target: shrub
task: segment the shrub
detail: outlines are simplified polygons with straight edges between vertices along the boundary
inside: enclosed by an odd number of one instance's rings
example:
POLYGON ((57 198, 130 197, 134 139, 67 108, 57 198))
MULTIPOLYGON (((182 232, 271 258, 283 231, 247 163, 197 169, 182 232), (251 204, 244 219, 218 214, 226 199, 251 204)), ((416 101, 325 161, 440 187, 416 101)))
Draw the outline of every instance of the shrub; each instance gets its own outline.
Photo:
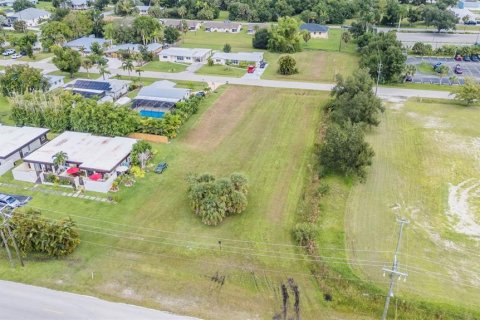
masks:
POLYGON ((230 53, 232 48, 231 49, 231 45, 227 43, 226 43, 223 48, 223 52, 228 53, 230 53))
POLYGON ((306 223, 299 223, 294 227, 293 234, 295 240, 299 245, 309 247, 313 246, 318 233, 318 231, 315 225, 314 224, 305 222, 306 223))
POLYGON ((278 64, 279 64, 279 68, 278 68, 277 72, 282 75, 290 75, 298 73, 298 69, 296 67, 296 61, 293 57, 289 55, 285 55, 285 56, 280 57, 278 64))
POLYGON ((145 175, 145 171, 138 166, 133 166, 130 168, 130 172, 134 177, 139 178, 143 178, 145 175))
POLYGON ((321 197, 326 195, 328 194, 330 190, 330 186, 327 183, 323 182, 322 182, 317 189, 317 195, 321 197))
POLYGON ((208 66, 213 66, 214 64, 214 62, 212 58, 210 56, 207 61, 208 66))

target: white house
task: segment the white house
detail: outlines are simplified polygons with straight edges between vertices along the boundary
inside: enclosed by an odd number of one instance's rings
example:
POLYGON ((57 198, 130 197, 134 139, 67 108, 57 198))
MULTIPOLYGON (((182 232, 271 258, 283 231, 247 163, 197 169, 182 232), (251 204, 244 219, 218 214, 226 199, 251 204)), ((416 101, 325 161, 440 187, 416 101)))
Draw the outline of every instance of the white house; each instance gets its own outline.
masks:
POLYGON ((94 97, 102 99, 107 97, 111 97, 107 100, 116 100, 128 92, 129 85, 132 81, 115 79, 97 80, 81 79, 77 79, 74 83, 66 86, 65 89, 70 90, 87 98, 92 98, 94 97))
POLYGON ((148 11, 149 13, 150 6, 142 5, 137 5, 136 7, 138 11, 139 14, 142 15, 148 15, 148 11))
MULTIPOLYGON (((176 29, 182 29, 182 20, 180 19, 160 19, 161 23, 166 26, 178 28, 176 29)), ((187 24, 189 32, 190 31, 196 31, 200 29, 201 25, 200 21, 192 20, 185 20, 187 24)))
POLYGON ((182 48, 172 47, 162 51, 159 56, 159 61, 188 63, 203 62, 207 60, 211 54, 212 49, 194 48, 182 48))
POLYGON ((217 52, 213 54, 212 59, 215 64, 230 65, 237 65, 245 63, 246 64, 253 64, 258 66, 263 59, 263 52, 243 52, 233 53, 217 52))
POLYGON ((176 83, 166 80, 160 80, 162 81, 157 81, 148 86, 143 87, 139 92, 137 96, 133 99, 132 108, 140 112, 141 116, 160 118, 167 112, 171 111, 178 102, 187 100, 191 94, 191 89, 175 88, 176 83))
POLYGON ((64 86, 64 76, 48 75, 43 76, 48 80, 50 86, 49 87, 49 91, 53 90, 60 87, 64 86))
MULTIPOLYGON (((105 54, 112 57, 117 57, 120 50, 121 51, 128 51, 131 53, 135 53, 140 52, 141 44, 125 43, 127 44, 121 44, 113 45, 106 50, 105 54)), ((152 53, 156 55, 161 52, 162 48, 162 44, 158 43, 150 43, 145 46, 147 52, 152 53)))
POLYGON ((305 30, 309 32, 311 36, 311 38, 328 38, 328 35, 329 27, 327 26, 314 23, 305 23, 301 25, 300 26, 300 30, 305 30))
POLYGON ((28 27, 35 27, 39 25, 43 21, 50 19, 51 13, 47 11, 35 8, 28 8, 21 11, 15 13, 7 17, 10 24, 12 24, 16 21, 24 21, 28 27))
POLYGON ((14 163, 19 160, 24 158, 27 155, 38 148, 48 140, 46 136, 50 129, 27 127, 21 127, 5 126, 0 124, 0 176, 14 167, 14 163))
MULTIPOLYGON (((12 7, 14 2, 16 1, 14 0, 1 0, 0 2, 0 6, 5 6, 3 7, 9 6, 7 7, 12 7)), ((38 0, 29 0, 33 5, 37 5, 38 4, 38 0)))
POLYGON ((236 22, 226 21, 222 22, 214 21, 208 21, 204 23, 205 29, 205 31, 210 32, 220 32, 235 33, 239 33, 241 30, 242 26, 240 23, 236 22))
POLYGON ((24 162, 12 170, 13 176, 17 180, 35 183, 48 183, 54 179, 60 181, 60 185, 68 185, 85 188, 85 190, 105 193, 109 191, 118 175, 126 171, 130 166, 130 156, 133 146, 138 140, 121 137, 108 137, 96 136, 86 133, 66 131, 24 158, 24 162), (63 152, 68 156, 65 166, 55 167, 54 162, 54 157, 58 152, 63 152))
POLYGON ((90 2, 87 0, 67 0, 69 1, 64 1, 61 5, 62 8, 66 8, 74 10, 88 10, 90 7, 90 2))

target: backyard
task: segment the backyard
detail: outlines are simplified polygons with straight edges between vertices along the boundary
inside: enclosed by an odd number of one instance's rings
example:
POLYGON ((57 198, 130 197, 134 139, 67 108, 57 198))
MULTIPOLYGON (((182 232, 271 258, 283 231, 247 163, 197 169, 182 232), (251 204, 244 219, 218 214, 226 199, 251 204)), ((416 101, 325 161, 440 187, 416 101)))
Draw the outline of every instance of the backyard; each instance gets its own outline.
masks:
MULTIPOLYGON (((4 279, 19 280, 44 286, 96 295, 111 299, 138 303, 180 313, 184 312, 206 318, 223 318, 228 314, 228 319, 270 318, 281 311, 282 300, 278 287, 291 276, 301 289, 301 314, 306 319, 315 319, 319 313, 338 316, 328 306, 310 275, 302 251, 292 246, 291 231, 312 153, 315 133, 320 114, 319 106, 329 94, 310 91, 240 87, 220 88, 205 100, 198 114, 186 124, 178 138, 168 145, 154 145, 157 154, 154 163, 167 160, 169 167, 162 176, 149 173, 132 188, 123 188, 115 197, 121 203, 109 204, 45 194, 34 191, 24 192, 33 196, 30 207, 41 208, 44 214, 52 218, 71 216, 78 224, 82 242, 76 253, 65 259, 37 262, 29 258, 25 269, 11 269, 5 261, 0 266, 0 276, 4 279), (187 201, 185 175, 190 172, 210 172, 220 176, 242 171, 249 179, 249 207, 240 215, 231 217, 216 227, 206 227, 192 213, 187 201), (219 282, 224 275, 224 284, 219 282), (220 250, 218 240, 222 241, 220 250)), ((3 191, 15 191, 3 187, 3 191)), ((9 181, 9 176, 0 179, 9 181)))

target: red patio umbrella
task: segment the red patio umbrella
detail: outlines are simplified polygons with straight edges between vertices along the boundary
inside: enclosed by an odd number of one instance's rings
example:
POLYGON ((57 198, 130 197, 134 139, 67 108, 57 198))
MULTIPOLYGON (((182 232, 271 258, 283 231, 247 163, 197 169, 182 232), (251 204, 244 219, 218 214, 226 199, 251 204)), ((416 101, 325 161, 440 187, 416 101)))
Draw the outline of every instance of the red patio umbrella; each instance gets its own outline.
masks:
POLYGON ((71 167, 66 170, 67 174, 75 174, 79 172, 81 170, 77 167, 71 167))
POLYGON ((90 181, 91 180, 96 181, 101 179, 102 178, 102 174, 100 173, 96 173, 89 176, 90 181))

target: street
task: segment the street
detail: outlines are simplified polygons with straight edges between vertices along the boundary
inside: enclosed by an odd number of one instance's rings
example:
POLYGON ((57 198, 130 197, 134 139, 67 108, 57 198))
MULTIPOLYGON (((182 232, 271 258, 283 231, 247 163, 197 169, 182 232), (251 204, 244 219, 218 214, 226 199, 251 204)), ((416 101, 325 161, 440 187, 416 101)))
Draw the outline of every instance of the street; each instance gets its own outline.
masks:
POLYGON ((147 320, 151 319, 160 320, 195 320, 196 318, 175 315, 169 313, 127 304, 110 302, 93 297, 59 291, 7 281, 0 280, 0 311, 0 320, 53 320, 57 319, 82 320, 94 320, 98 319, 113 320, 147 320))

